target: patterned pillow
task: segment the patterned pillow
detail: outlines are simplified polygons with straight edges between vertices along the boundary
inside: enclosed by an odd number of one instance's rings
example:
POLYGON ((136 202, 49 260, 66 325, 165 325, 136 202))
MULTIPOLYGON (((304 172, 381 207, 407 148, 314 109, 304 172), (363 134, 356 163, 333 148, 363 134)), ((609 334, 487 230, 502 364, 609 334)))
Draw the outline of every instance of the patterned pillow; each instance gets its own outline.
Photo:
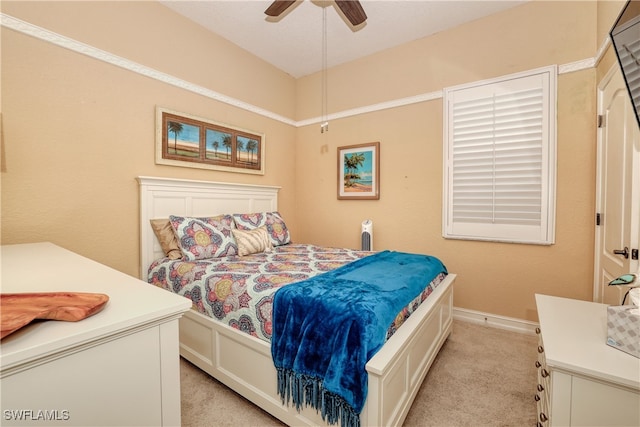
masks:
POLYGON ((273 247, 265 225, 251 230, 246 231, 237 229, 232 230, 233 235, 237 243, 239 255, 242 256, 264 252, 270 252, 273 247))
POLYGON ((237 228, 241 230, 251 230, 265 225, 273 246, 278 246, 290 243, 291 241, 290 234, 282 217, 278 212, 265 212, 261 213, 239 214, 233 214, 237 228))
POLYGON ((150 222, 152 228, 165 254, 168 258, 173 260, 182 258, 183 255, 180 248, 174 231, 169 220, 170 219, 151 219, 150 222))
POLYGON ((186 260, 190 261, 209 258, 237 255, 238 249, 232 234, 232 229, 236 227, 232 215, 221 215, 213 217, 202 217, 198 218, 175 216, 171 215, 169 219, 174 230, 183 255, 186 260))

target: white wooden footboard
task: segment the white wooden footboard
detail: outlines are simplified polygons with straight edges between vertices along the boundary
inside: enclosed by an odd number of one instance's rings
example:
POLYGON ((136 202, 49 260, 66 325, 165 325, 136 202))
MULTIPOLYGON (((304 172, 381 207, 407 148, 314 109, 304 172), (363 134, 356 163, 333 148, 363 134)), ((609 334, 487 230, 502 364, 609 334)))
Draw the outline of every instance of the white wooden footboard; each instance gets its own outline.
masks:
MULTIPOLYGON (((452 324, 453 290, 454 274, 449 274, 426 301, 418 308, 367 364, 369 390, 365 406, 361 415, 361 426, 380 426, 401 425, 405 418, 428 370, 442 345, 451 332, 452 324)), ((315 410, 307 408, 299 413, 293 408, 282 404, 277 392, 276 371, 272 361, 269 344, 191 310, 180 319, 180 352, 182 356, 209 374, 288 425, 326 425, 315 410)))

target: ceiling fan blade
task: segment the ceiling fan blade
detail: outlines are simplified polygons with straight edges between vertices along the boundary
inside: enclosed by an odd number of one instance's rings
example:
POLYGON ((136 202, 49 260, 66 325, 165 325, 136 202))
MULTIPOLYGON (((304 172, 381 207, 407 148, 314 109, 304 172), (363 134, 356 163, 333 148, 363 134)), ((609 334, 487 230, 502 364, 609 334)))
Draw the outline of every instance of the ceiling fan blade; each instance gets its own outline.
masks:
POLYGON ((356 26, 367 20, 367 16, 359 1, 357 0, 335 0, 336 5, 338 6, 345 16, 351 23, 352 25, 356 26))
POLYGON ((265 11, 264 13, 269 16, 276 17, 283 13, 285 10, 295 3, 295 0, 290 1, 288 0, 275 0, 265 11))

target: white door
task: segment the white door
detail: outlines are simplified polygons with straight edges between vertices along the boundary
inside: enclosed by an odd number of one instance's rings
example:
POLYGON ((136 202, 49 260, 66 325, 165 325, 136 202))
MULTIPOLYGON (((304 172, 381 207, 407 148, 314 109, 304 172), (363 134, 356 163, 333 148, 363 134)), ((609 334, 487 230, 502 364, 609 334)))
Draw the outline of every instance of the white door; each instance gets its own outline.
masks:
POLYGON ((611 280, 623 274, 638 271, 637 251, 639 246, 640 229, 640 134, 626 87, 619 68, 616 64, 604 79, 598 92, 599 113, 603 118, 598 137, 597 191, 596 206, 600 224, 596 226, 596 239, 594 301, 619 306, 628 288, 608 285, 611 280))

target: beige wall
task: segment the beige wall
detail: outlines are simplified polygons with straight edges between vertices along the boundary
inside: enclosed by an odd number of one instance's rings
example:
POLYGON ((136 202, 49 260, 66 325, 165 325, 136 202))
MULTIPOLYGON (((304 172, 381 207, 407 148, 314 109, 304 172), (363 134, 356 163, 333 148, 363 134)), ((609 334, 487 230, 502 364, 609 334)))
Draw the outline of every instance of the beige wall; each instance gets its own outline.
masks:
MULTIPOLYGON (((536 321, 534 292, 590 300, 592 295, 595 182, 595 93, 597 70, 592 68, 558 76, 558 167, 556 245, 540 246, 448 240, 442 239, 442 99, 333 120, 328 133, 320 134, 318 124, 296 128, 133 73, 4 28, 2 32, 2 107, 4 130, 2 185, 2 244, 48 240, 133 275, 138 275, 138 203, 135 176, 142 175, 281 185, 280 208, 297 241, 337 246, 359 247, 359 225, 364 218, 374 219, 374 248, 437 254, 459 278, 455 295, 457 307, 536 321), (267 134, 267 174, 258 176, 154 165, 154 107, 158 105, 259 131, 267 134), (337 147, 373 141, 381 142, 381 197, 379 201, 337 201, 337 147)), ((606 23, 600 19, 600 2, 535 2, 335 68, 329 71, 329 108, 331 113, 440 90, 444 87, 554 64, 564 64, 595 57, 606 23)), ((2 2, 2 12, 295 120, 319 116, 319 75, 296 80, 153 2, 58 3, 2 2)))
MULTIPOLYGON (((141 175, 249 183, 281 186, 280 209, 296 230, 294 210, 295 190, 293 168, 280 166, 294 164, 295 128, 175 87, 2 27, 2 83, 3 147, 2 194, 2 244, 50 241, 129 274, 138 276, 139 254, 138 191, 135 177, 141 175), (265 133, 267 167, 264 176, 155 165, 155 109, 156 105, 265 133)), ((2 2, 2 11, 9 15, 182 79, 288 117, 293 115, 295 83, 291 77, 222 39, 182 18, 155 2, 2 2)))
POLYGON ((611 1, 598 1, 598 12, 597 16, 598 40, 599 46, 606 46, 606 49, 602 56, 601 60, 597 65, 596 69, 597 75, 597 82, 600 82, 613 66, 618 67, 617 60, 613 47, 609 40, 609 33, 624 6, 628 2, 619 0, 611 1))
POLYGON ((623 6, 627 3, 627 0, 601 0, 597 2, 597 39, 600 44, 604 42, 608 37, 612 27, 619 15, 623 6))
MULTIPOLYGON (((299 129, 296 155, 297 163, 305 166, 296 171, 298 223, 304 240, 324 244, 358 247, 360 223, 367 217, 374 221, 374 249, 392 249, 434 254, 440 257, 452 272, 458 273, 454 303, 457 307, 536 321, 534 293, 543 293, 588 300, 592 298, 595 186, 595 68, 558 76, 558 148, 556 245, 542 246, 450 240, 442 238, 442 99, 330 121, 330 132, 321 135, 317 124, 299 129), (336 199, 337 147, 380 140, 381 148, 381 196, 379 201, 344 201, 336 199)), ((535 2, 329 70, 329 111, 334 112, 441 90, 445 87, 556 64, 560 65, 595 57, 598 45, 596 34, 597 6, 596 2, 535 2)), ((314 97, 319 75, 298 79, 298 119, 317 116, 320 103, 314 97)))

